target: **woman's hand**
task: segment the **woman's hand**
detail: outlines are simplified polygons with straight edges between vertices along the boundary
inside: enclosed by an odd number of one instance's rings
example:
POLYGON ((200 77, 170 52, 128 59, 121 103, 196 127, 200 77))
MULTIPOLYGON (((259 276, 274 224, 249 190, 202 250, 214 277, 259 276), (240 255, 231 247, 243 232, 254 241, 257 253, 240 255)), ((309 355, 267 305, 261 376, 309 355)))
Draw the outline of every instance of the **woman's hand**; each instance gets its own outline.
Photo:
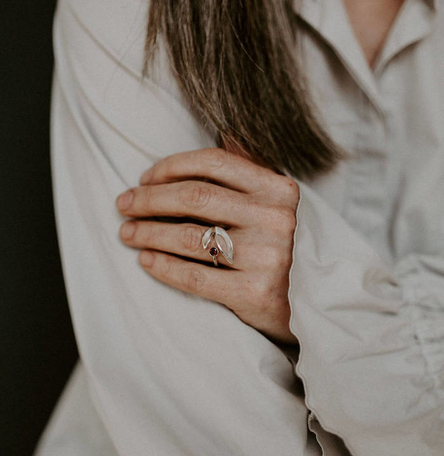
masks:
POLYGON ((179 289, 223 304, 233 311, 242 321, 258 330, 275 342, 291 344, 298 342, 289 329, 290 308, 288 301, 289 270, 292 262, 293 236, 296 225, 296 210, 299 199, 299 190, 295 181, 224 150, 213 148, 176 154, 163 159, 142 175, 139 186, 119 196, 117 206, 122 214, 133 219, 124 223, 120 231, 121 238, 129 246, 142 249, 139 259, 146 272, 165 283, 179 289), (234 260, 232 266, 219 254, 219 267, 214 267, 212 258, 202 245, 202 234, 211 226, 221 226, 227 230, 234 244, 234 260), (197 223, 169 223, 151 218, 155 217, 192 218, 197 223))

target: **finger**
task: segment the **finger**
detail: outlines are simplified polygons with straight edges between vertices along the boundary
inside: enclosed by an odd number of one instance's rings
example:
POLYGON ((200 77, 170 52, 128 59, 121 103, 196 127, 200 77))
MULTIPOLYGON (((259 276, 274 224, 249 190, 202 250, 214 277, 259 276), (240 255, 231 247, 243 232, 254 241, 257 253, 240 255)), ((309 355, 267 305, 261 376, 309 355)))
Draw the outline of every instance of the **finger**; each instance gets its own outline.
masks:
POLYGON ((243 273, 239 271, 218 268, 190 262, 180 258, 162 252, 147 250, 143 250, 138 257, 141 264, 148 273, 157 279, 169 285, 186 292, 219 302, 231 308, 236 303, 241 299, 240 291, 244 290, 243 281, 243 273))
MULTIPOLYGON (((209 248, 204 249, 202 243, 202 237, 208 227, 190 223, 178 224, 153 221, 132 220, 123 224, 121 228, 120 233, 122 240, 129 246, 141 249, 152 249, 182 256, 214 264, 212 257, 209 253, 209 248)), ((247 249, 243 252, 239 231, 232 229, 228 232, 235 246, 236 251, 233 264, 231 264, 225 259, 221 253, 217 257, 219 263, 235 269, 239 269, 240 265, 237 259, 245 259, 248 253, 247 249)), ((210 246, 216 246, 214 240, 210 246)))
POLYGON ((229 226, 245 226, 262 214, 264 210, 261 205, 253 202, 248 195, 209 183, 194 181, 183 181, 174 183, 136 187, 117 198, 117 206, 122 214, 132 218, 137 217, 167 216, 178 217, 191 217, 214 224, 229 226))
POLYGON ((272 185, 273 179, 279 175, 269 169, 260 166, 247 159, 218 148, 210 148, 170 155, 158 162, 151 168, 143 174, 140 180, 141 185, 166 183, 194 178, 205 178, 232 189, 246 193, 254 193, 264 190, 264 186, 272 185))

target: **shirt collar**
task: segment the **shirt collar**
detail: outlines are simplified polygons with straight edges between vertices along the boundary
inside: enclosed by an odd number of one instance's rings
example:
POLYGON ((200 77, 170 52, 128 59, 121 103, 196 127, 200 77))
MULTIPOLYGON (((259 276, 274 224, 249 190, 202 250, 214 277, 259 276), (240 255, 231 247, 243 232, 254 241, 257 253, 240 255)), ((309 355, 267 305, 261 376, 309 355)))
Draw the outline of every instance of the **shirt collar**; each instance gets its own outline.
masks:
MULTIPOLYGON (((325 7, 329 0, 293 0, 294 10, 304 19, 308 19, 316 17, 317 14, 319 14, 320 10, 325 7)), ((440 8, 440 0, 418 0, 423 2, 433 11, 438 11, 440 8)))
POLYGON ((297 14, 319 34, 335 53, 364 92, 379 111, 383 112, 383 103, 378 92, 376 77, 391 58, 403 48, 427 36, 432 30, 439 7, 440 0, 406 0, 401 9, 392 31, 376 65, 374 72, 370 69, 359 44, 355 38, 345 7, 342 0, 294 0, 295 10, 297 14))

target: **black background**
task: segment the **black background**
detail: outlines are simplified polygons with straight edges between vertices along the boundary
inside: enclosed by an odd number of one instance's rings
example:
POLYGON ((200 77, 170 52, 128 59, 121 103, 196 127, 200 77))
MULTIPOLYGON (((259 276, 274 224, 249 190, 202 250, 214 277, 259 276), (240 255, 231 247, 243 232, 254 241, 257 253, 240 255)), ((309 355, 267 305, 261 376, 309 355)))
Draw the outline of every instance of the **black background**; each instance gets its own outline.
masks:
POLYGON ((0 86, 1 90, 0 141, 0 268, 0 454, 11 456, 31 455, 38 438, 44 427, 77 357, 62 277, 53 212, 49 154, 49 109, 52 66, 51 38, 54 0, 1 1, 0 12, 1 51, 0 56, 0 86))

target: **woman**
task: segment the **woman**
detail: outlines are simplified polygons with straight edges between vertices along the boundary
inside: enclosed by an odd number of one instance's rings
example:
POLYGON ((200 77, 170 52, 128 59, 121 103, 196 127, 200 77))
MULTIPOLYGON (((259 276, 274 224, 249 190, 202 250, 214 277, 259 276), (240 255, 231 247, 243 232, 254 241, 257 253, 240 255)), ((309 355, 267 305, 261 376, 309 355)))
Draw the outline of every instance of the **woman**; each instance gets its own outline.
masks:
POLYGON ((439 1, 423 0, 357 2, 305 0, 293 8, 289 2, 173 2, 60 0, 55 25, 56 68, 53 97, 52 152, 57 220, 67 289, 81 357, 38 450, 38 455, 230 455, 440 455, 444 446, 444 308, 443 178, 444 62, 438 53, 444 36, 444 22, 439 1), (215 227, 226 240, 216 244, 215 227), (308 102, 308 90, 320 114, 308 102), (149 6, 148 40, 145 33, 149 6))

